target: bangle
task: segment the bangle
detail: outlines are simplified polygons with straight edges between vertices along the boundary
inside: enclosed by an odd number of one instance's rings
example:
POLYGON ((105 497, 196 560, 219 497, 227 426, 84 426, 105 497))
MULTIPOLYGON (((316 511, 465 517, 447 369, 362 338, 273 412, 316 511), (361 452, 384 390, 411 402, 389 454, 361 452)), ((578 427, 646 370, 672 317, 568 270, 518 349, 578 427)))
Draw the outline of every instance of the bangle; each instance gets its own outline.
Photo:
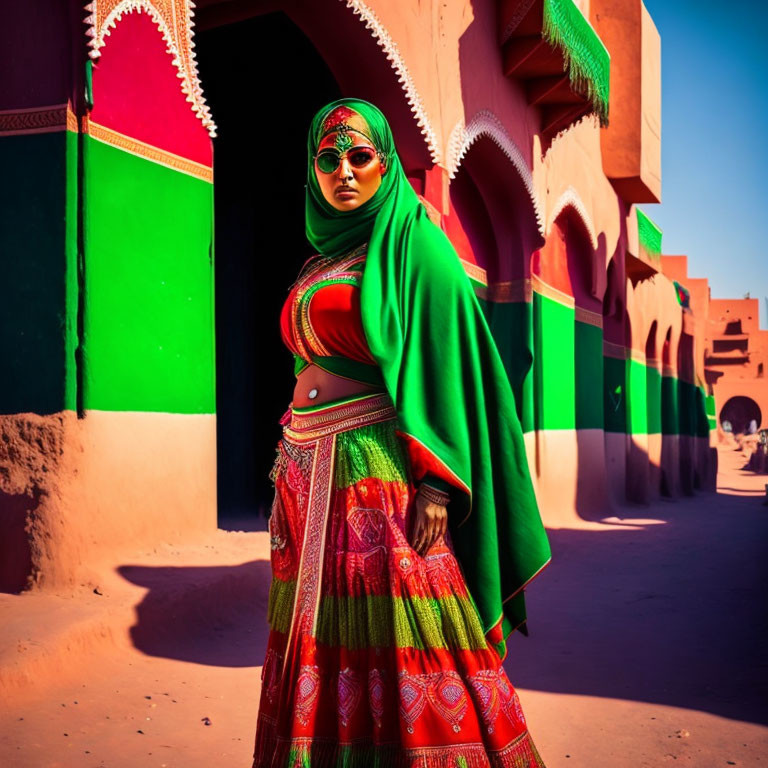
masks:
POLYGON ((442 506, 447 506, 450 500, 450 495, 433 487, 426 483, 422 482, 419 487, 419 492, 429 501, 442 506))

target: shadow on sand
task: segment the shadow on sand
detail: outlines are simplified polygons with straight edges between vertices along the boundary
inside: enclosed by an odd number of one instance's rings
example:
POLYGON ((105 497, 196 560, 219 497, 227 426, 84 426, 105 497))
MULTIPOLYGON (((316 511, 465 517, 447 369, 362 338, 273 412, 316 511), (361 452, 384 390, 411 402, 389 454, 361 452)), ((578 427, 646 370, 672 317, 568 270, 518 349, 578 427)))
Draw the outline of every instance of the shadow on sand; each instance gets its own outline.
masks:
POLYGON ((552 563, 527 591, 530 636, 512 635, 506 666, 513 683, 521 688, 649 702, 704 711, 740 720, 768 723, 768 619, 766 545, 768 541, 768 512, 760 499, 704 492, 695 497, 622 509, 621 529, 549 530, 553 554, 552 563), (632 526, 630 517, 643 518, 632 526))
MULTIPOLYGON (((513 683, 520 688, 646 702, 705 711, 730 718, 760 723, 768 721, 766 638, 768 634, 765 545, 768 538, 768 514, 760 498, 701 492, 694 497, 622 509, 618 519, 582 530, 549 530, 553 553, 552 565, 527 589, 530 637, 513 634, 506 665, 513 683)), ((206 567, 120 567, 122 577, 149 590, 136 609, 137 622, 130 632, 136 647, 144 653, 207 665, 243 667, 262 665, 267 640, 266 607, 271 574, 268 560, 258 560, 234 566, 206 567)))
POLYGON ((263 664, 267 641, 266 608, 271 577, 270 564, 265 560, 255 560, 238 565, 187 567, 151 567, 124 565, 117 570, 123 578, 149 590, 136 608, 136 622, 130 630, 133 646, 149 655, 214 666, 235 667, 253 667, 263 664))

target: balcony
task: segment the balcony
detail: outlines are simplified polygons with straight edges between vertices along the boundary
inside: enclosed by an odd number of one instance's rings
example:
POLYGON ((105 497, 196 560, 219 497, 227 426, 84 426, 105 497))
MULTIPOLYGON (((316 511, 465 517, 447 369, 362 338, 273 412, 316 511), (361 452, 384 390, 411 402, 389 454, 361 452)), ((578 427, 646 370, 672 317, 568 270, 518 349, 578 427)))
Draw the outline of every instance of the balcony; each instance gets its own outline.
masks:
POLYGON ((712 337, 713 351, 716 352, 727 351, 733 349, 737 349, 746 351, 748 348, 748 342, 749 336, 746 334, 730 334, 728 335, 716 336, 712 337))
POLYGON ((628 203, 657 203, 661 201, 661 42, 659 34, 641 0, 590 0, 590 18, 597 33, 611 53, 611 82, 610 97, 611 125, 601 132, 601 147, 604 171, 619 195, 628 203))
MULTIPOLYGON (((634 217, 631 213, 628 220, 628 246, 626 260, 627 275, 631 278, 634 285, 638 280, 646 279, 661 271, 662 231, 644 212, 637 208, 634 211, 634 217)), ((686 289, 679 284, 675 282, 678 301, 683 308, 687 308, 690 297, 686 289)))
POLYGON ((705 365, 728 365, 743 364, 749 362, 749 352, 746 350, 733 349, 726 351, 707 350, 705 353, 705 365))
POLYGON ((550 139, 576 121, 587 115, 596 114, 602 125, 607 125, 610 84, 610 58, 607 50, 589 22, 572 0, 501 0, 499 4, 499 20, 503 50, 503 67, 505 76, 521 80, 524 84, 529 104, 540 107, 542 116, 541 129, 546 138, 550 139))

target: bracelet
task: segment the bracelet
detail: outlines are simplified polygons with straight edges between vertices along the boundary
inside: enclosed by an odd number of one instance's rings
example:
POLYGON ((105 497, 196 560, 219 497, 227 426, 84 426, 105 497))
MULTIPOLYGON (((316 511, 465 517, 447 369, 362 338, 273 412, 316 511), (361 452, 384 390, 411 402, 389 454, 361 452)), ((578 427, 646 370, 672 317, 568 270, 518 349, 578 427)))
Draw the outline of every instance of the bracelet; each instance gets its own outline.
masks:
POLYGON ((419 492, 429 501, 442 506, 447 506, 450 500, 450 495, 433 487, 426 483, 422 482, 419 487, 419 492))

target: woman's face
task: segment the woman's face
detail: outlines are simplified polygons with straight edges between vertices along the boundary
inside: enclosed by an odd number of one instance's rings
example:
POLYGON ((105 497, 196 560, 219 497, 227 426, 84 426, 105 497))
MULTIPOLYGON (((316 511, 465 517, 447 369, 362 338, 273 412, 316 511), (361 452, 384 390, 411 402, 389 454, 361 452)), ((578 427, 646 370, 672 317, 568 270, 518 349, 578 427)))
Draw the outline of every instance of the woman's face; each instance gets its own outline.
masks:
POLYGON ((349 211, 357 208, 373 197, 380 185, 382 176, 385 170, 371 141, 361 134, 353 130, 330 133, 324 137, 318 148, 318 156, 324 151, 330 155, 326 160, 331 166, 335 157, 340 156, 340 164, 330 172, 322 172, 316 157, 314 164, 315 173, 322 193, 326 201, 335 208, 341 211, 349 211))

